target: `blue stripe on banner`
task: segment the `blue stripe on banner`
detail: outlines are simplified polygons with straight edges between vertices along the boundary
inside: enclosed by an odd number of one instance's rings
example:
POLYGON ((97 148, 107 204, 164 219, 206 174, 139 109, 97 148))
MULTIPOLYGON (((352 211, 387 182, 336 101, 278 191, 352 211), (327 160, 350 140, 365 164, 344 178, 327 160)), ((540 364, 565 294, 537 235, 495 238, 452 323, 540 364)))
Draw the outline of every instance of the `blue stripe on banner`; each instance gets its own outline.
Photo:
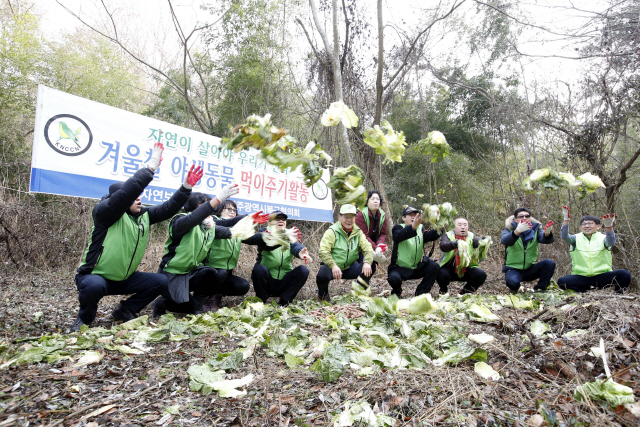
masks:
MULTIPOLYGON (((31 174, 30 191, 35 192, 54 194, 99 199, 107 193, 110 185, 118 181, 100 178, 54 171, 44 169, 32 168, 31 174)), ((323 222, 334 222, 332 211, 323 209, 300 207, 274 201, 264 202, 237 198, 233 198, 237 205, 240 214, 250 213, 260 210, 267 212, 275 210, 280 210, 284 212, 292 219, 298 219, 323 222)), ((145 190, 142 196, 142 204, 161 204, 173 195, 175 189, 154 186, 150 185, 145 190)))

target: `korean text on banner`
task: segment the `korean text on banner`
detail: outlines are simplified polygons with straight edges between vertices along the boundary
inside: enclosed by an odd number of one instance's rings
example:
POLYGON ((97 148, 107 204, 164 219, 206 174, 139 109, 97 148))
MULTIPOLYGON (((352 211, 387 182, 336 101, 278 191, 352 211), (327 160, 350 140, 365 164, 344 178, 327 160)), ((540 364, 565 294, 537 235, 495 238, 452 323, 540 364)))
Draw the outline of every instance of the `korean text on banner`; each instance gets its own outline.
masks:
POLYGON ((110 184, 127 179, 148 162, 155 142, 162 142, 165 146, 163 161, 152 182, 141 195, 144 204, 157 204, 166 201, 182 183, 192 164, 201 165, 205 175, 193 190, 214 195, 233 180, 240 186, 240 194, 233 199, 237 204, 239 213, 280 210, 293 219, 333 222, 331 194, 326 184, 329 179, 328 171, 324 171, 323 178, 311 188, 305 187, 302 175, 298 171, 282 172, 260 159, 258 150, 235 152, 221 148, 219 138, 81 98, 40 85, 38 93, 31 173, 30 191, 91 198, 99 198, 106 194, 110 184))

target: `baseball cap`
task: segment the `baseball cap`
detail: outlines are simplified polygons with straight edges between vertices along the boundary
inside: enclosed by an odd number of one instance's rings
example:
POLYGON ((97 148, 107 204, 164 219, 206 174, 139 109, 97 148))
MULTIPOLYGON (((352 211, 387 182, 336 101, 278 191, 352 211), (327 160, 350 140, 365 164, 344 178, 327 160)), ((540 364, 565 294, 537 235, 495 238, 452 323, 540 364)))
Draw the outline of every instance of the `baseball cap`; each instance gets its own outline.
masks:
POLYGON ((340 214, 357 214, 357 210, 355 206, 351 204, 344 204, 346 205, 342 205, 340 209, 340 214))
POLYGON ((402 216, 405 216, 411 213, 415 212, 419 212, 419 210, 413 207, 409 206, 405 208, 404 208, 402 212, 402 216))
POLYGON ((270 214, 271 218, 275 219, 276 218, 279 216, 284 216, 286 221, 287 218, 288 220, 288 216, 283 212, 279 210, 275 210, 270 214))

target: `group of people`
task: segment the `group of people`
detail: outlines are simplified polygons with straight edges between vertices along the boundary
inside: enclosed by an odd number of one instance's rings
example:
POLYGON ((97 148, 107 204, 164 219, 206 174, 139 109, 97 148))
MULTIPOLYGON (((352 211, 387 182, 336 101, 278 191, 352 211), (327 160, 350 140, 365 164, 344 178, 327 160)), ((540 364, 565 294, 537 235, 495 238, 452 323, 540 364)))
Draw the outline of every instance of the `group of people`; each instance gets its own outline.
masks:
MULTIPOLYGON (((269 297, 278 297, 280 306, 290 304, 307 281, 309 270, 304 264, 293 268, 293 258, 314 262, 308 250, 301 242, 300 232, 293 228, 297 240, 287 248, 266 243, 262 233, 269 233, 266 226, 249 238, 232 238, 231 228, 247 215, 237 215, 237 206, 230 198, 240 192, 236 183, 223 188, 215 198, 191 190, 203 176, 203 169, 192 167, 182 185, 165 204, 143 208, 140 196, 152 180, 162 158, 163 145, 156 143, 148 165, 125 182, 115 183, 92 211, 93 227, 90 240, 75 279, 79 295, 80 310, 71 330, 76 330, 95 321, 99 300, 107 295, 132 295, 119 303, 111 315, 115 320, 127 321, 136 318, 144 307, 152 303, 153 315, 158 316, 168 312, 197 314, 221 307, 223 296, 241 296, 247 294, 251 284, 245 279, 234 275, 242 244, 256 246, 258 255, 250 277, 256 296, 266 302, 269 297), (167 242, 157 273, 137 272, 148 242, 150 225, 169 219, 167 242)), ((486 280, 486 273, 480 269, 477 260, 465 266, 458 251, 459 242, 464 241, 472 248, 477 248, 486 237, 480 237, 471 232, 466 218, 455 218, 453 230, 428 230, 423 226, 422 213, 409 205, 402 210, 402 224, 394 225, 391 231, 393 244, 387 279, 394 295, 401 296, 403 281, 420 279, 415 295, 429 293, 437 280, 440 292, 445 294, 451 281, 463 282, 462 294, 475 292, 486 280), (424 253, 425 244, 439 240, 442 257, 438 263, 424 253)), ((329 285, 332 280, 347 279, 356 280, 366 287, 380 262, 385 260, 388 219, 381 207, 383 201, 378 191, 369 191, 365 208, 360 211, 350 204, 340 206, 338 221, 325 232, 320 243, 319 254, 321 264, 316 277, 319 300, 330 300, 329 285)), ((572 274, 557 280, 561 288, 583 292, 591 288, 612 285, 617 293, 629 287, 631 276, 627 270, 613 270, 611 252, 616 240, 613 230, 614 214, 601 217, 585 216, 580 221, 580 233, 572 235, 567 231, 571 212, 563 206, 564 220, 560 235, 569 244, 573 267, 572 274), (603 222, 607 234, 599 233, 603 222)), ((518 208, 506 222, 500 241, 506 248, 504 268, 506 284, 512 293, 518 292, 521 282, 538 279, 535 291, 545 291, 556 269, 553 260, 538 261, 538 245, 554 243, 553 221, 543 227, 526 208, 518 208)), ((258 212, 250 215, 254 224, 270 225, 283 233, 286 229, 288 217, 283 211, 264 214, 258 212)))

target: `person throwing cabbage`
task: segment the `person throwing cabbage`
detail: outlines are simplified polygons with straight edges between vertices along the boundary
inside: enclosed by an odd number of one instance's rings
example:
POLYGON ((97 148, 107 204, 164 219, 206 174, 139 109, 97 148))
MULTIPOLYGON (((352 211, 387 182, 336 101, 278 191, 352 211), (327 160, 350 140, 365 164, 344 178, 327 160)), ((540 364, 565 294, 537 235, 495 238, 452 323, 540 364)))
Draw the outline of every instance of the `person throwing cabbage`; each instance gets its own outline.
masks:
POLYGON ((363 232, 355 223, 355 217, 357 213, 356 206, 349 204, 341 205, 339 216, 339 221, 333 224, 324 234, 320 242, 319 255, 322 262, 316 277, 318 289, 318 299, 324 301, 330 301, 329 290, 329 284, 332 279, 358 279, 359 284, 368 283, 372 274, 372 265, 374 254, 371 244, 367 240, 363 232), (358 263, 359 253, 363 253, 363 261, 358 263))
MULTIPOLYGON (((279 306, 285 306, 291 303, 305 283, 309 274, 308 268, 302 264, 293 268, 293 258, 297 257, 308 262, 314 262, 307 248, 299 242, 302 236, 296 226, 292 230, 296 241, 286 248, 279 244, 274 246, 259 245, 256 263, 252 271, 251 277, 256 295, 266 303, 269 297, 279 297, 279 306)), ((288 217, 283 211, 273 211, 271 215, 276 232, 285 233, 288 217)), ((268 229, 261 229, 261 233, 268 233, 268 229)))
POLYGON ((415 291, 416 296, 430 292, 440 270, 439 264, 423 255, 423 246, 428 242, 434 241, 441 237, 440 233, 436 230, 426 230, 422 224, 422 214, 418 209, 409 206, 402 210, 402 219, 405 225, 397 224, 392 229, 392 235, 394 244, 390 264, 388 268, 388 282, 392 289, 392 293, 400 297, 402 292, 402 281, 422 279, 415 291))
POLYGON ((440 248, 443 254, 440 263, 440 270, 437 279, 440 288, 439 293, 443 294, 448 292, 448 286, 451 281, 467 282, 458 294, 474 293, 484 283, 487 276, 485 272, 479 268, 479 264, 473 260, 469 259, 474 248, 479 248, 481 242, 486 245, 490 240, 489 236, 481 238, 469 231, 468 221, 464 218, 458 218, 454 220, 454 229, 446 233, 441 237, 440 244, 440 248), (466 267, 464 260, 460 259, 466 255, 468 264, 466 267), (465 254, 461 255, 459 250, 464 250, 465 254))
POLYGON ((622 293, 629 287, 631 280, 630 272, 624 269, 613 270, 611 251, 616 242, 616 238, 613 228, 615 214, 608 214, 600 218, 590 215, 585 216, 580 219, 580 228, 581 232, 575 235, 569 234, 570 210, 567 206, 563 206, 563 214, 564 220, 561 230, 561 238, 571 246, 569 250, 572 261, 572 274, 558 279, 558 286, 563 289, 569 289, 578 292, 585 292, 591 289, 599 289, 612 285, 615 292, 622 293), (605 234, 599 232, 603 223, 605 227, 605 234))
POLYGON ((538 292, 546 290, 554 273, 556 265, 554 261, 547 259, 537 263, 539 244, 551 244, 555 240, 552 230, 554 223, 550 220, 543 228, 541 223, 532 217, 530 212, 527 208, 521 207, 515 210, 513 215, 506 219, 504 228, 501 235, 501 243, 506 246, 505 253, 505 262, 502 269, 505 274, 506 284, 512 294, 518 293, 522 281, 530 281, 538 278, 538 283, 533 289, 538 292))

